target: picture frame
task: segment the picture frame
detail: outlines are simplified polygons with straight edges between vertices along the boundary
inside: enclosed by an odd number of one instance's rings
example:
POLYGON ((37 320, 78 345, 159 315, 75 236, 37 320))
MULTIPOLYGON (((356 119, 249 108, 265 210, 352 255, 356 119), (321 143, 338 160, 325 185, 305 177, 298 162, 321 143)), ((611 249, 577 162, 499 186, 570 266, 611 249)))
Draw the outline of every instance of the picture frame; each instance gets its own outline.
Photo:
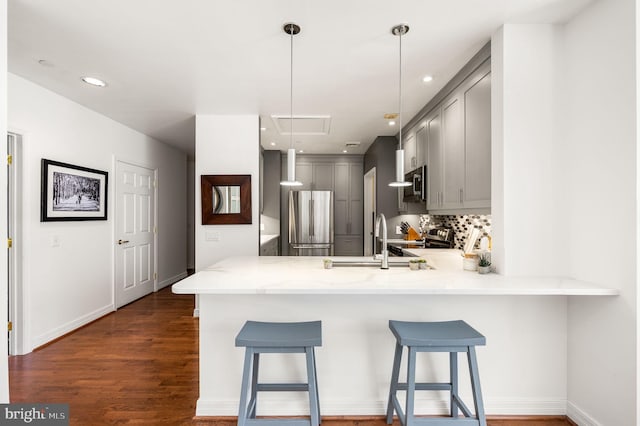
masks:
POLYGON ((201 175, 201 199, 202 225, 237 224, 252 224, 251 195, 251 175, 201 175))
POLYGON ((47 159, 41 159, 41 222, 107 220, 108 172, 47 159))

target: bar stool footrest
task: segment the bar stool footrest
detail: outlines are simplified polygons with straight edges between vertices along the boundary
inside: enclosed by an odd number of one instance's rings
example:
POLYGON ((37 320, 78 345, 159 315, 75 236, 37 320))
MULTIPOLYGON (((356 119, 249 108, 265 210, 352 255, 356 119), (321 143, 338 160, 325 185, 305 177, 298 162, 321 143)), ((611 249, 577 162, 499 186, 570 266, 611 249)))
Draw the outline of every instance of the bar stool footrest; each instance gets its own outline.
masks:
POLYGON ((308 383, 263 383, 256 386, 257 391, 303 391, 308 391, 309 387, 308 383))
MULTIPOLYGON (((451 391, 453 386, 449 383, 415 383, 415 390, 438 391, 451 391)), ((397 383, 397 390, 401 390, 405 391, 409 388, 407 383, 397 383)))

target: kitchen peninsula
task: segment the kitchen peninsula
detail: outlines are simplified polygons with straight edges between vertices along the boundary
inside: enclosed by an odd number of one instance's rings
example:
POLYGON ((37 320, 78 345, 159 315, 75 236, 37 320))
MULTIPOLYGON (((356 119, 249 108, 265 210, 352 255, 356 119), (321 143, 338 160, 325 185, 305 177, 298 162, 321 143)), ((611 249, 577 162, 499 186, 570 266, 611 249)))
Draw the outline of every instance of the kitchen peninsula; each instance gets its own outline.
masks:
MULTIPOLYGON (((615 296, 617 291, 573 280, 553 278, 510 278, 495 274, 481 275, 454 267, 459 253, 435 252, 426 259, 436 269, 412 271, 406 266, 393 266, 387 271, 373 266, 324 269, 321 257, 232 257, 219 262, 174 285, 173 293, 199 295, 200 329, 200 395, 195 414, 199 416, 237 416, 243 352, 234 346, 234 338, 246 320, 283 321, 323 320, 323 346, 316 351, 322 415, 379 415, 384 413, 395 341, 387 326, 389 319, 424 321, 463 319, 487 336, 487 346, 478 350, 481 379, 487 414, 566 414, 567 297, 615 296)), ((305 372, 303 360, 289 354, 265 357, 261 380, 300 380, 305 372)), ((262 396, 258 414, 300 415, 307 412, 306 395, 276 394, 262 396)), ((418 358, 419 374, 438 380, 446 378, 448 361, 435 354, 418 358)), ((416 400, 417 412, 429 414, 445 412, 446 397, 438 393, 420 392, 416 400)), ((461 396, 468 398, 470 392, 467 372, 461 368, 461 396)))

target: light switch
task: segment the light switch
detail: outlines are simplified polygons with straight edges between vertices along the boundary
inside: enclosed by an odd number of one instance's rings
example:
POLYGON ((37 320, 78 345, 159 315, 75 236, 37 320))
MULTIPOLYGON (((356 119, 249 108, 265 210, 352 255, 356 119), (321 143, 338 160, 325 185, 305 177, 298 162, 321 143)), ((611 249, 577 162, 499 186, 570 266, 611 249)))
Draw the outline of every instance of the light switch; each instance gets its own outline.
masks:
POLYGON ((260 231, 264 231, 265 230, 265 226, 264 223, 260 223, 260 231))
POLYGON ((207 231, 205 234, 205 240, 208 241, 220 241, 220 234, 219 232, 215 232, 207 231))
POLYGON ((401 226, 396 226, 396 235, 401 235, 402 233, 401 226))

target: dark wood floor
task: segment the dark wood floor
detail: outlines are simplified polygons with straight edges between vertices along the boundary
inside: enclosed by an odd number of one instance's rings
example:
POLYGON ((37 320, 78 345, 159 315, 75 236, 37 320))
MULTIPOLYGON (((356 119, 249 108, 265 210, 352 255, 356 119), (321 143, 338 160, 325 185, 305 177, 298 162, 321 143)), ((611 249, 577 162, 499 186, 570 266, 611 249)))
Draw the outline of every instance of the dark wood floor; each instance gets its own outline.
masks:
MULTIPOLYGON (((193 418, 198 392, 198 320, 193 317, 193 296, 174 295, 168 288, 135 302, 28 355, 9 358, 9 373, 11 402, 70 403, 70 424, 78 426, 124 424, 214 426, 235 426, 235 419, 220 419, 213 421, 193 418)), ((521 419, 494 417, 489 422, 489 426, 565 426, 571 424, 562 417, 521 419)), ((350 419, 328 418, 323 421, 324 426, 382 426, 386 423, 381 419, 350 419)))

